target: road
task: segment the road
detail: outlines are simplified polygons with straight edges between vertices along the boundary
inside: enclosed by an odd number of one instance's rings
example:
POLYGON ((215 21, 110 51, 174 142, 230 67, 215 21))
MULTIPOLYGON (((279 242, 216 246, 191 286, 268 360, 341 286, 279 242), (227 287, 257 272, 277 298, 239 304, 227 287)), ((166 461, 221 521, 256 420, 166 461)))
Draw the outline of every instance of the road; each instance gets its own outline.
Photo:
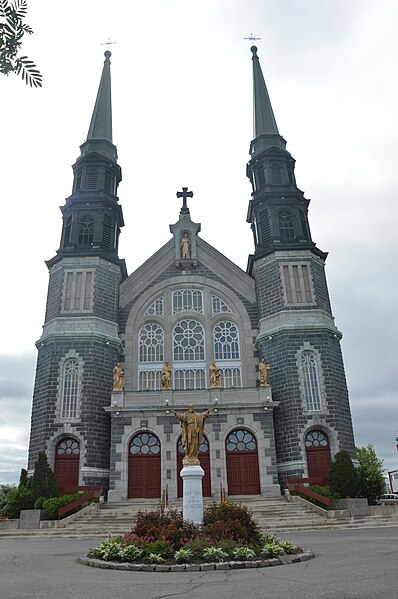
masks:
POLYGON ((100 539, 0 539, 0 599, 111 599, 115 598, 148 599, 176 598, 203 599, 280 599, 284 598, 305 599, 373 599, 381 597, 398 599, 398 527, 335 531, 320 531, 289 533, 279 537, 315 551, 315 559, 303 563, 260 569, 188 573, 143 573, 102 570, 79 565, 76 560, 78 556, 86 554, 89 548, 95 546, 100 539))

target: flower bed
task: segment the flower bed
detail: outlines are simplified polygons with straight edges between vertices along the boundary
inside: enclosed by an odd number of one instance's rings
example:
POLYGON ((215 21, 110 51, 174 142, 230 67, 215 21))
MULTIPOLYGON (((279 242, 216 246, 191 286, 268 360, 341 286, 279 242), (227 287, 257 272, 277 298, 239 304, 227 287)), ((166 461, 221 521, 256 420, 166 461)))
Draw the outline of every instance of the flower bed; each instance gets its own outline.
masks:
POLYGON ((184 565, 185 570, 189 565, 201 566, 212 564, 216 569, 216 564, 224 564, 229 568, 231 563, 262 565, 277 565, 270 562, 287 563, 285 559, 288 555, 298 557, 289 561, 300 561, 298 554, 302 551, 288 541, 281 541, 271 534, 265 535, 260 532, 249 509, 243 505, 223 502, 219 505, 213 505, 205 510, 203 526, 197 526, 190 522, 183 520, 182 513, 175 510, 144 512, 139 512, 135 527, 124 535, 110 537, 89 551, 88 557, 98 562, 111 562, 115 564, 135 564, 139 570, 148 565, 153 570, 152 566, 165 566, 167 570, 172 565, 184 565))

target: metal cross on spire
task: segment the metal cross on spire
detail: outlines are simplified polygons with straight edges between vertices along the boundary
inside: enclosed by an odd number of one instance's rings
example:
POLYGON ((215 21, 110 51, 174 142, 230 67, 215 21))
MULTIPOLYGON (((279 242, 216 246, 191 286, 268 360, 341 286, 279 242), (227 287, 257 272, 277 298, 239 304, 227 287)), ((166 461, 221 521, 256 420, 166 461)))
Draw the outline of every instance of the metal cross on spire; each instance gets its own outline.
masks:
POLYGON ((100 44, 102 45, 106 45, 107 47, 108 50, 109 48, 109 46, 118 43, 116 42, 112 42, 111 43, 110 38, 108 38, 108 41, 100 44))
POLYGON ((243 38, 244 40, 248 40, 249 41, 253 44, 256 40, 260 40, 262 39, 254 36, 253 37, 253 33, 250 33, 248 37, 243 38))
POLYGON ((180 214, 189 214, 189 209, 187 206, 187 198, 191 198, 193 197, 193 193, 192 191, 188 191, 188 187, 182 187, 182 192, 177 191, 176 195, 178 199, 179 198, 183 197, 183 205, 180 211, 180 214))

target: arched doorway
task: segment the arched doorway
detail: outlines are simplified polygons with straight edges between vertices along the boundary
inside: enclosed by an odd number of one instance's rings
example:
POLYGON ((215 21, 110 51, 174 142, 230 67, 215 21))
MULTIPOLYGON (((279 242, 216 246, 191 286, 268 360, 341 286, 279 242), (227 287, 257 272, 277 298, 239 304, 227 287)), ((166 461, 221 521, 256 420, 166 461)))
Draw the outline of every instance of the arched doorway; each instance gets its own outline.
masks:
POLYGON ((156 436, 148 432, 136 434, 132 439, 129 446, 128 475, 128 498, 155 498, 160 497, 161 491, 161 470, 160 441, 156 436))
MULTIPOLYGON (((209 442, 206 437, 202 435, 201 443, 199 449, 199 456, 200 464, 204 471, 204 475, 202 481, 202 490, 203 496, 207 497, 211 496, 210 460, 209 442)), ((183 497, 183 481, 180 475, 180 472, 183 467, 184 448, 182 446, 182 438, 180 437, 177 444, 177 485, 178 497, 183 497)))
POLYGON ((57 480, 59 495, 77 492, 79 478, 80 444, 76 439, 72 438, 63 438, 57 443, 55 453, 55 475, 57 480))
POLYGON ((327 435, 322 430, 311 430, 306 435, 305 440, 308 474, 308 478, 320 478, 326 485, 328 478, 331 460, 329 442, 327 435))
POLYGON ((245 429, 238 429, 231 432, 226 439, 226 457, 228 488, 228 495, 260 494, 260 489, 257 444, 254 435, 249 431, 245 429))

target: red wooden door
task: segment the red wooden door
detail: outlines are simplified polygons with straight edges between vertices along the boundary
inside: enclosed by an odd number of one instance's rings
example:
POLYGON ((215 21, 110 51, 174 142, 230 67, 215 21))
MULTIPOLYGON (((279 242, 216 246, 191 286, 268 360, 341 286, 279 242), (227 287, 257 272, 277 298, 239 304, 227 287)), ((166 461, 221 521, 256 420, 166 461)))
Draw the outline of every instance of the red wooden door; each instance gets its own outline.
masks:
POLYGON ((307 461, 308 473, 308 478, 321 478, 326 483, 327 483, 331 461, 329 443, 328 439, 325 433, 319 430, 313 430, 306 434, 305 440, 307 461))
MULTIPOLYGON (((204 475, 202 479, 202 493, 204 497, 210 497, 211 495, 210 461, 210 457, 209 444, 207 438, 203 435, 199 449, 199 456, 200 464, 204 471, 204 475)), ((180 473, 183 467, 184 450, 181 443, 181 437, 180 437, 177 444, 177 485, 178 497, 183 497, 183 482, 180 473)))
POLYGON ((133 438, 130 444, 129 451, 128 480, 128 498, 155 498, 160 497, 161 491, 161 470, 160 441, 156 436, 150 433, 140 433, 133 438))
POLYGON ((228 436, 226 442, 226 461, 227 469, 228 495, 260 494, 260 485, 257 446, 254 436, 248 431, 244 429, 239 429, 231 432, 228 436))
POLYGON ((72 438, 63 438, 57 445, 55 455, 55 475, 57 480, 59 495, 76 492, 79 481, 79 471, 80 449, 78 441, 72 438))

